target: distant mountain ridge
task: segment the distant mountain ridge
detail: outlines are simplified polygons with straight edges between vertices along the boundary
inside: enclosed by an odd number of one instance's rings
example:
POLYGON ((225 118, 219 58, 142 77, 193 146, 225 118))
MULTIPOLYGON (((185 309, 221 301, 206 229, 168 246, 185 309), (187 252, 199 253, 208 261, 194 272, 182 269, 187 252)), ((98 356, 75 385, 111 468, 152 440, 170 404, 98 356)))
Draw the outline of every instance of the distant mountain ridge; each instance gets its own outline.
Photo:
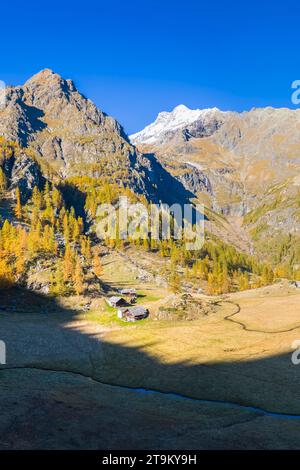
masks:
MULTIPOLYGON (((234 111, 222 111, 216 107, 205 109, 190 109, 186 106, 181 104, 177 106, 170 112, 160 112, 154 122, 148 125, 142 130, 134 134, 130 135, 130 141, 135 144, 165 144, 170 141, 175 137, 180 137, 185 135, 191 138, 209 137, 225 125, 228 136, 228 126, 233 123, 237 128, 247 126, 254 127, 269 124, 266 130, 271 133, 286 131, 289 125, 292 128, 300 124, 300 110, 296 109, 266 107, 268 108, 253 108, 252 110, 239 113, 234 111), (198 135, 189 133, 190 129, 196 131, 198 128, 198 135)), ((243 138, 242 133, 238 137, 243 138)))

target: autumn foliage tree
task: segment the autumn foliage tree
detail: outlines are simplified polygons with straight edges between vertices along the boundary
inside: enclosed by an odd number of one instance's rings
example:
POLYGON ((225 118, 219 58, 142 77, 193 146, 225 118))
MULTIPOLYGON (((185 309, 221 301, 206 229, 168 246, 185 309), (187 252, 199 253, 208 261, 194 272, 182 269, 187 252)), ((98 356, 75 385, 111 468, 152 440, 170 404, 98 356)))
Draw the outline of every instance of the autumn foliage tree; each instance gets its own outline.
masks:
POLYGON ((79 295, 83 294, 84 290, 84 274, 81 262, 78 256, 76 259, 75 270, 73 280, 74 289, 76 294, 79 295))
POLYGON ((93 261, 92 263, 94 274, 99 278, 101 277, 103 273, 103 269, 102 264, 100 258, 99 250, 95 250, 93 257, 93 261))
POLYGON ((7 187, 7 179, 4 172, 2 168, 0 166, 0 195, 1 195, 6 191, 7 187))
POLYGON ((22 217, 22 209, 21 200, 20 191, 19 187, 17 187, 16 192, 16 201, 14 210, 16 218, 20 220, 22 217))

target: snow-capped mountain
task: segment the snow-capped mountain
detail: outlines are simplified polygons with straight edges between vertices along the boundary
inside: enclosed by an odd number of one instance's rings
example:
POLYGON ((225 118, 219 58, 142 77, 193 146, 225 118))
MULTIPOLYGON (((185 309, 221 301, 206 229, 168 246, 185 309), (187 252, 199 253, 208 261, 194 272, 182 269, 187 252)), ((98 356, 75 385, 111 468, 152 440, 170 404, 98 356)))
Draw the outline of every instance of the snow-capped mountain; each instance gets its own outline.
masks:
POLYGON ((209 136, 217 130, 223 122, 224 118, 227 113, 221 111, 217 108, 201 109, 192 110, 184 105, 179 105, 170 112, 163 112, 159 113, 156 120, 141 131, 130 136, 131 142, 135 144, 143 143, 148 144, 155 144, 164 143, 176 137, 180 137, 187 141, 191 137, 200 137, 209 136))

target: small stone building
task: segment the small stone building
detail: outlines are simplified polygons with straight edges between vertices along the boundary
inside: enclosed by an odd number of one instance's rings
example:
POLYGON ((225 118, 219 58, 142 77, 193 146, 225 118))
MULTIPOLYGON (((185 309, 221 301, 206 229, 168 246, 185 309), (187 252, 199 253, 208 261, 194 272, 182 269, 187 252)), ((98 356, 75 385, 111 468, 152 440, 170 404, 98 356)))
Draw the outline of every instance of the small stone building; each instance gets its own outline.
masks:
POLYGON ((105 300, 107 301, 107 302, 111 307, 116 308, 121 307, 126 305, 126 300, 122 297, 113 296, 105 300))
POLYGON ((140 320, 148 317, 149 313, 148 309, 142 306, 133 306, 135 307, 131 307, 119 308, 117 313, 118 317, 119 318, 129 322, 130 321, 132 322, 140 320))
POLYGON ((122 289, 118 292, 123 295, 128 299, 128 302, 132 304, 136 302, 137 298, 137 294, 135 289, 125 288, 126 289, 122 289))

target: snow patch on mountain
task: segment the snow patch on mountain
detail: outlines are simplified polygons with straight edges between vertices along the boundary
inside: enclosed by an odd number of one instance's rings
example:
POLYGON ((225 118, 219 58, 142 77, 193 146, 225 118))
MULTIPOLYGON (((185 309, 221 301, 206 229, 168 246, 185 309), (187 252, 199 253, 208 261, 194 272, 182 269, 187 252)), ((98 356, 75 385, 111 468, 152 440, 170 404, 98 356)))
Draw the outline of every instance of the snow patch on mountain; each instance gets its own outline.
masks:
POLYGON ((171 112, 163 112, 159 113, 156 120, 151 124, 147 126, 141 131, 132 135, 129 137, 132 143, 136 144, 140 143, 153 144, 164 139, 164 135, 172 134, 179 130, 183 130, 195 122, 200 121, 204 125, 209 122, 220 118, 220 116, 227 113, 221 111, 217 108, 199 109, 193 110, 182 104, 173 109, 171 112))

